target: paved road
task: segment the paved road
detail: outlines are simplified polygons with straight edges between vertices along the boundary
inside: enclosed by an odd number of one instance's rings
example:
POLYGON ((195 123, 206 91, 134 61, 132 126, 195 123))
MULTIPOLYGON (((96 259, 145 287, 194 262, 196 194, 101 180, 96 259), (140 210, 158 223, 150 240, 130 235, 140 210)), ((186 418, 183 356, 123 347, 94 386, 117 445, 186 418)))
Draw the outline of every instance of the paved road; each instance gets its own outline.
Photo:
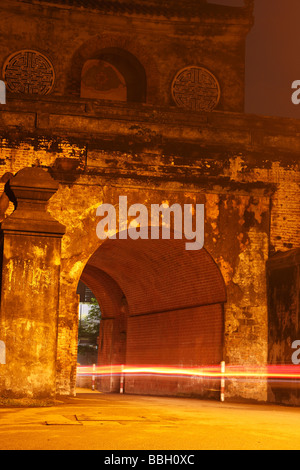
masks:
POLYGON ((80 392, 76 398, 67 398, 59 400, 55 406, 44 408, 0 408, 0 450, 7 450, 168 450, 241 450, 245 449, 280 450, 300 450, 300 409, 270 406, 231 404, 186 399, 108 395, 88 391, 84 393, 80 392))

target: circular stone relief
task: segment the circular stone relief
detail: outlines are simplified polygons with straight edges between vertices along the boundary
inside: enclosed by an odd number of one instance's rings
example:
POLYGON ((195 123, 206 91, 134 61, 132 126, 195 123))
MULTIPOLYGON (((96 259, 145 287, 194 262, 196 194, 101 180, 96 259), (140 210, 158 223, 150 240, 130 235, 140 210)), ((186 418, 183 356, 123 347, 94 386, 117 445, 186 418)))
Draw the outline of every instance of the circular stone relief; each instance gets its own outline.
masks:
POLYGON ((172 96, 177 106, 183 108, 194 111, 212 111, 219 103, 221 93, 219 83, 213 74, 206 69, 201 67, 191 66, 180 71, 175 78, 172 85, 172 96))
POLYGON ((50 61, 42 54, 38 52, 30 50, 25 50, 13 54, 6 62, 4 66, 3 76, 8 90, 13 93, 40 95, 47 95, 53 89, 55 77, 54 69, 50 61))

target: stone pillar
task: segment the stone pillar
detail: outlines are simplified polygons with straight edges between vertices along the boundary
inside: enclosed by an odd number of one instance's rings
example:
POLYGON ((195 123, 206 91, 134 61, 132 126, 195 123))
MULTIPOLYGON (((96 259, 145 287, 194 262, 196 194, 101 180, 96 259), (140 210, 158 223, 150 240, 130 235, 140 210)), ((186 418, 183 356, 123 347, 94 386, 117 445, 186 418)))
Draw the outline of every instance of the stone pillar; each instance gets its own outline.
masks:
POLYGON ((61 252, 61 239, 66 229, 47 212, 47 204, 52 195, 57 191, 58 186, 47 171, 40 168, 24 168, 10 182, 11 197, 15 200, 16 210, 1 224, 2 240, 1 269, 0 337, 6 346, 6 364, 0 367, 0 396, 9 397, 31 397, 36 398, 51 397, 55 395, 57 333, 61 252))

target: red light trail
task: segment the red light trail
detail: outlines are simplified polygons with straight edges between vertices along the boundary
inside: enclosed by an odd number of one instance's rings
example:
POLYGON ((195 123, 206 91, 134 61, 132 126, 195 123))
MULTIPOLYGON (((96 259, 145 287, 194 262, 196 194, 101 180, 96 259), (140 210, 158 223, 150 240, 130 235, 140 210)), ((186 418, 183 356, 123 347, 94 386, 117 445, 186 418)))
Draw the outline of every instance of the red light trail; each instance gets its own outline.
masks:
POLYGON ((109 366, 96 366, 96 369, 91 366, 79 366, 76 373, 80 376, 109 376, 114 375, 135 376, 139 375, 143 376, 148 375, 156 376, 189 377, 194 377, 212 379, 219 379, 223 378, 230 379, 266 379, 289 380, 300 380, 300 366, 273 365, 256 367, 252 366, 247 367, 235 366, 226 366, 225 374, 221 372, 221 366, 214 366, 187 368, 183 368, 164 366, 154 366, 113 365, 109 366))

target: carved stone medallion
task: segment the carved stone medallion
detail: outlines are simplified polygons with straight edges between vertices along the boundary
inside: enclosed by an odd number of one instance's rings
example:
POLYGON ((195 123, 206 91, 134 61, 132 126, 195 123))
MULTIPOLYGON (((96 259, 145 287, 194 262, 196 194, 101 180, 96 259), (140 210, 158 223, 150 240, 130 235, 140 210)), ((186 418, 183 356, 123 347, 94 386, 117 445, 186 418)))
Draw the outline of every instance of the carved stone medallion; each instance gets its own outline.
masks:
POLYGON ((54 69, 50 61, 42 54, 36 51, 29 50, 25 50, 16 53, 7 60, 4 66, 4 78, 8 90, 13 93, 40 95, 47 95, 53 89, 55 77, 54 69))
POLYGON ((218 105, 220 98, 220 87, 218 82, 214 75, 203 67, 190 66, 180 71, 175 78, 172 85, 172 95, 175 103, 179 107, 194 111, 211 111, 218 105))

